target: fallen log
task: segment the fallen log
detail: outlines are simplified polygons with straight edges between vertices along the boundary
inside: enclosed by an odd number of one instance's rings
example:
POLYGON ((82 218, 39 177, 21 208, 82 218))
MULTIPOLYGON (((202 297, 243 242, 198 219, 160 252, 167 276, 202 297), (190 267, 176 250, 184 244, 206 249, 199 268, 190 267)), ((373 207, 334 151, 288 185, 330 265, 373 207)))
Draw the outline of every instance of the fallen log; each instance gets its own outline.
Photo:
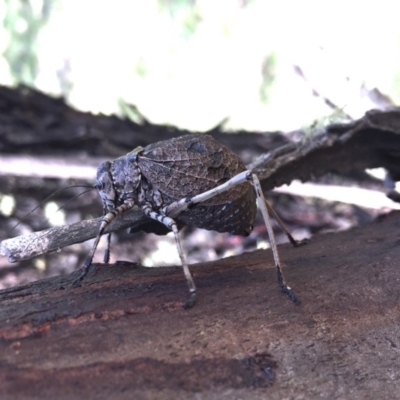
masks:
POLYGON ((399 273, 398 269, 400 213, 394 212, 377 222, 345 232, 315 236, 309 245, 297 248, 282 244, 279 250, 286 268, 286 277, 303 301, 299 307, 292 303, 278 290, 271 251, 258 251, 191 267, 198 287, 199 301, 193 309, 182 310, 186 287, 180 268, 145 268, 126 265, 97 265, 97 270, 89 274, 82 287, 70 288, 76 274, 48 279, 0 291, 0 395, 1 399, 108 398, 116 399, 239 398, 246 399, 319 398, 396 398, 400 387, 400 371, 398 367, 399 273))
MULTIPOLYGON (((394 178, 400 175, 400 152, 395 149, 400 149, 400 109, 396 108, 391 111, 370 111, 361 119, 350 124, 332 125, 320 134, 299 144, 289 144, 278 148, 260 157, 248 167, 254 170, 262 181, 264 190, 269 190, 286 183, 290 183, 293 179, 308 180, 313 176, 319 176, 328 172, 347 173, 354 170, 363 170, 367 168, 385 167, 394 178)), ((0 242, 0 255, 7 256, 10 262, 14 262, 41 254, 55 251, 71 244, 83 242, 96 236, 101 218, 83 221, 68 226, 56 227, 24 236, 8 239, 0 242)), ((147 232, 160 232, 160 224, 153 222, 142 214, 139 209, 119 218, 108 227, 106 232, 113 232, 123 229, 130 228, 134 231, 143 229, 147 232)), ((166 231, 161 229, 162 234, 166 231)))

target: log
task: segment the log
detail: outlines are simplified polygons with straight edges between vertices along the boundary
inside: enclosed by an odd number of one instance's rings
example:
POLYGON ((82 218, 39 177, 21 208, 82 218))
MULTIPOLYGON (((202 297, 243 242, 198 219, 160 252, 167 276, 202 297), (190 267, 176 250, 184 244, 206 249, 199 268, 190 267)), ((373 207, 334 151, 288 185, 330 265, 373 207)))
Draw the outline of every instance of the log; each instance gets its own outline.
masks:
MULTIPOLYGON (((390 111, 370 111, 361 119, 352 123, 339 125, 332 125, 320 134, 300 144, 287 144, 265 154, 249 165, 262 181, 263 189, 267 191, 281 185, 290 183, 293 179, 308 180, 315 176, 319 176, 329 172, 346 173, 355 170, 362 170, 369 168, 384 167, 395 177, 400 176, 400 154, 396 149, 400 148, 400 108, 396 108, 390 111)), ((96 236, 101 218, 94 220, 83 221, 69 226, 57 227, 20 237, 5 240, 0 243, 0 255, 7 256, 10 262, 14 262, 41 254, 52 252, 74 243, 80 243, 96 236)), ((107 232, 113 232, 130 227, 135 231, 142 229, 147 232, 159 233, 160 225, 156 222, 152 222, 139 211, 135 211, 120 218, 107 228, 107 232)))
POLYGON ((293 304, 278 289, 271 252, 261 250, 214 262, 196 265, 191 268, 198 287, 199 301, 190 311, 181 307, 186 295, 186 285, 180 268, 145 268, 126 265, 97 266, 80 287, 70 288, 76 274, 56 277, 0 291, 0 343, 1 351, 0 374, 0 398, 5 399, 134 399, 216 399, 349 398, 356 399, 379 398, 397 398, 400 387, 399 350, 399 273, 398 269, 400 212, 393 212, 376 222, 344 232, 315 236, 309 245, 297 248, 282 244, 279 250, 286 269, 287 278, 303 302, 298 306, 293 304))

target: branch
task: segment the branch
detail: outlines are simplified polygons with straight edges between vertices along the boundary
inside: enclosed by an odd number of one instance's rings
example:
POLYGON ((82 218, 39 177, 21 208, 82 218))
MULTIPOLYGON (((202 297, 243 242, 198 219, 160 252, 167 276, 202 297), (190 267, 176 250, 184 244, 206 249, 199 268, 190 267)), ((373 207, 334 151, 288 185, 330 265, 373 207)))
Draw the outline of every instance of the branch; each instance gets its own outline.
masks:
MULTIPOLYGON (((270 190, 283 184, 290 183, 293 179, 308 180, 313 176, 319 176, 328 172, 345 173, 355 169, 363 170, 367 168, 384 167, 388 169, 393 176, 400 176, 400 154, 393 150, 400 148, 400 108, 387 112, 373 111, 369 112, 361 119, 350 124, 338 125, 332 125, 324 132, 298 145, 291 144, 280 147, 262 156, 250 166, 258 175, 262 182, 264 190, 270 190)), ((0 243, 0 255, 7 256, 10 262, 14 262, 41 254, 48 253, 72 244, 85 241, 96 236, 101 218, 58 227, 6 240, 0 243)), ((117 219, 107 228, 106 232, 113 232, 131 227, 135 230, 143 229, 147 232, 156 232, 159 228, 159 224, 151 222, 138 210, 117 219)))
POLYGON ((393 177, 400 176, 400 152, 395 150, 400 148, 400 108, 396 108, 390 111, 383 112, 374 110, 369 112, 360 120, 347 124, 328 126, 324 132, 298 145, 291 144, 283 146, 260 157, 253 163, 249 167, 255 171, 263 182, 263 187, 266 191, 288 183, 295 179, 306 181, 330 172, 344 174, 354 170, 363 170, 367 168, 385 167, 393 177))

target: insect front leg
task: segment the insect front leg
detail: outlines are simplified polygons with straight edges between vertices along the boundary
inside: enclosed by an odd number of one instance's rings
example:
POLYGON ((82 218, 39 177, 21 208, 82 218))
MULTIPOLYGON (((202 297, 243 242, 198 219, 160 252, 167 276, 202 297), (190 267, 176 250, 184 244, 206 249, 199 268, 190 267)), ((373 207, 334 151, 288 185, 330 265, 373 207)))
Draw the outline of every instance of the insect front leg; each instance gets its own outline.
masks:
POLYGON ((247 181, 251 182, 254 188, 256 195, 258 207, 261 209, 262 213, 269 237, 278 277, 278 283, 283 292, 287 294, 294 303, 300 303, 299 299, 290 287, 287 285, 284 277, 275 239, 266 203, 258 177, 251 170, 247 170, 240 173, 221 185, 210 190, 192 197, 188 197, 180 200, 172 204, 165 208, 166 215, 176 216, 197 204, 201 203, 214 197, 230 189, 247 181))
POLYGON ((142 206, 142 210, 144 214, 152 219, 156 220, 163 224, 173 232, 175 240, 182 266, 185 277, 188 285, 189 291, 189 298, 184 304, 184 308, 188 308, 192 307, 195 303, 196 299, 196 289, 194 281, 189 269, 179 236, 179 233, 176 222, 168 216, 163 215, 158 213, 153 210, 150 204, 147 203, 142 206))
POLYGON ((111 238, 112 234, 110 232, 107 236, 106 248, 104 254, 103 262, 106 264, 110 263, 109 262, 110 256, 111 238))
MULTIPOLYGON (((99 242, 101 237, 103 234, 105 229, 116 217, 133 208, 135 204, 132 199, 127 199, 125 203, 124 203, 105 215, 104 216, 101 222, 100 227, 93 246, 89 254, 86 259, 83 267, 80 274, 73 284, 75 286, 79 285, 88 273, 92 264, 93 258, 99 242)), ((108 252, 108 259, 109 257, 109 248, 107 246, 108 252)), ((107 236, 110 240, 111 235, 107 236)), ((107 249, 106 252, 105 259, 107 255, 107 249)), ((107 245, 109 246, 109 240, 107 245)))

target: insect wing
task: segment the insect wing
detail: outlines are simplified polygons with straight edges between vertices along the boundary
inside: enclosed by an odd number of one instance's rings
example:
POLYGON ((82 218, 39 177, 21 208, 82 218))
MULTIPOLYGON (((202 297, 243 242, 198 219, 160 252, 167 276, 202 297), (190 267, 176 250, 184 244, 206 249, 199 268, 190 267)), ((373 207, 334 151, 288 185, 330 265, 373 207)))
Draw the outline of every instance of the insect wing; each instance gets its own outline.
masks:
MULTIPOLYGON (((142 175, 155 187, 162 193, 175 200, 205 192, 220 185, 246 169, 243 163, 237 155, 210 136, 205 134, 192 134, 153 144, 146 147, 138 160, 139 165, 142 175)), ((249 188, 248 184, 243 184, 213 198, 202 204, 222 204, 240 198, 249 188)))

